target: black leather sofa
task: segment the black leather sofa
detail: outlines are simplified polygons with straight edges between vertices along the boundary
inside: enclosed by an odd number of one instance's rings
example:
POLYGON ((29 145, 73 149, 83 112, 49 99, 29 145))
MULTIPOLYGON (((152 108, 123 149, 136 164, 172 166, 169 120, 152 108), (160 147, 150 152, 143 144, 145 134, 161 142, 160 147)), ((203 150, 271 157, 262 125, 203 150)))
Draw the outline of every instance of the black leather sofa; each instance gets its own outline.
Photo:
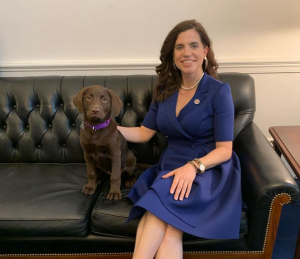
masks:
MULTIPOLYGON (((114 91, 124 103, 124 107, 116 121, 122 126, 137 126, 142 123, 152 100, 152 92, 158 77, 149 75, 135 75, 131 76, 55 76, 0 78, 0 258, 26 257, 111 258, 131 258, 138 221, 125 222, 132 203, 126 197, 130 189, 122 186, 122 201, 109 201, 105 198, 108 192, 109 182, 104 179, 99 185, 93 196, 82 194, 81 189, 87 180, 85 163, 79 141, 80 126, 82 119, 72 102, 73 96, 83 87, 95 84, 100 84, 114 91)), ((242 195, 248 209, 242 212, 240 236, 239 240, 207 240, 184 235, 184 258, 271 258, 282 206, 297 199, 299 190, 297 185, 263 134, 253 121, 255 110, 255 90, 253 78, 247 74, 231 73, 223 73, 218 75, 221 81, 227 82, 231 85, 235 109, 235 132, 234 149, 239 157, 242 168, 242 195)), ((156 163, 167 144, 167 140, 159 132, 146 144, 128 144, 138 159, 140 174, 148 165, 156 163)))

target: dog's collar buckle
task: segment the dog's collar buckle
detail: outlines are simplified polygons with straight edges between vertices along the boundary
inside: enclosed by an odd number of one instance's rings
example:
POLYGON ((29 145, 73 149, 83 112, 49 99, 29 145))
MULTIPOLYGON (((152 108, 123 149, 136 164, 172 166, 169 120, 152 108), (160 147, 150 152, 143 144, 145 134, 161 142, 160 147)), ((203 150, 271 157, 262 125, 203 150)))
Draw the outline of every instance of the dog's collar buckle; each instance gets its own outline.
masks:
POLYGON ((81 129, 85 129, 83 128, 87 127, 95 131, 96 131, 103 128, 107 127, 109 124, 111 119, 110 118, 101 123, 96 125, 91 125, 88 123, 84 121, 82 121, 82 123, 80 127, 81 129))

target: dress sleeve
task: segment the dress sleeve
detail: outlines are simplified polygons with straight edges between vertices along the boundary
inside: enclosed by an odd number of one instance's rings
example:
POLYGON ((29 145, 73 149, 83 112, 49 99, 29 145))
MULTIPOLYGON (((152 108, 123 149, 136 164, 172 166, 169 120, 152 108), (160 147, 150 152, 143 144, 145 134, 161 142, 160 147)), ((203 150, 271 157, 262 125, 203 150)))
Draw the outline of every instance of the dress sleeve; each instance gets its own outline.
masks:
POLYGON ((154 130, 158 131, 159 130, 157 124, 157 118, 158 106, 157 102, 153 103, 152 103, 148 112, 145 117, 143 122, 143 126, 148 128, 154 130))
POLYGON ((231 92, 231 87, 227 84, 222 84, 219 88, 216 94, 213 104, 214 114, 214 129, 215 141, 219 142, 226 141, 232 141, 234 134, 234 107, 231 92))

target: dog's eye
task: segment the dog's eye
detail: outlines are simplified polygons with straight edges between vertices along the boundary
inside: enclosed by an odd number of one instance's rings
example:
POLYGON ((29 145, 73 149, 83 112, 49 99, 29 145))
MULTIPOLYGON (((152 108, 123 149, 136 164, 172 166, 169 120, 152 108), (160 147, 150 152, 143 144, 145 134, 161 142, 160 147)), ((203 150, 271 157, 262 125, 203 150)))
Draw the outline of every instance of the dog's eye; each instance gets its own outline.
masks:
POLYGON ((89 102, 90 100, 91 102, 92 98, 91 96, 87 96, 86 98, 89 102))
POLYGON ((106 97, 103 97, 102 100, 102 102, 106 103, 107 101, 106 97))

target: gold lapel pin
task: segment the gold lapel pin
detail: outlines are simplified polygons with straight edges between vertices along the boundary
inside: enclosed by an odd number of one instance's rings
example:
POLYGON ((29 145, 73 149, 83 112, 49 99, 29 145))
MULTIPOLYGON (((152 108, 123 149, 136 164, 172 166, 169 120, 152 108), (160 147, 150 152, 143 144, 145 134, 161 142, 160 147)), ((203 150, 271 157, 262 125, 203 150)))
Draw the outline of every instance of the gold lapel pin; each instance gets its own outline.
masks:
POLYGON ((198 105, 199 103, 200 105, 200 100, 199 99, 195 99, 194 102, 194 104, 198 105))

